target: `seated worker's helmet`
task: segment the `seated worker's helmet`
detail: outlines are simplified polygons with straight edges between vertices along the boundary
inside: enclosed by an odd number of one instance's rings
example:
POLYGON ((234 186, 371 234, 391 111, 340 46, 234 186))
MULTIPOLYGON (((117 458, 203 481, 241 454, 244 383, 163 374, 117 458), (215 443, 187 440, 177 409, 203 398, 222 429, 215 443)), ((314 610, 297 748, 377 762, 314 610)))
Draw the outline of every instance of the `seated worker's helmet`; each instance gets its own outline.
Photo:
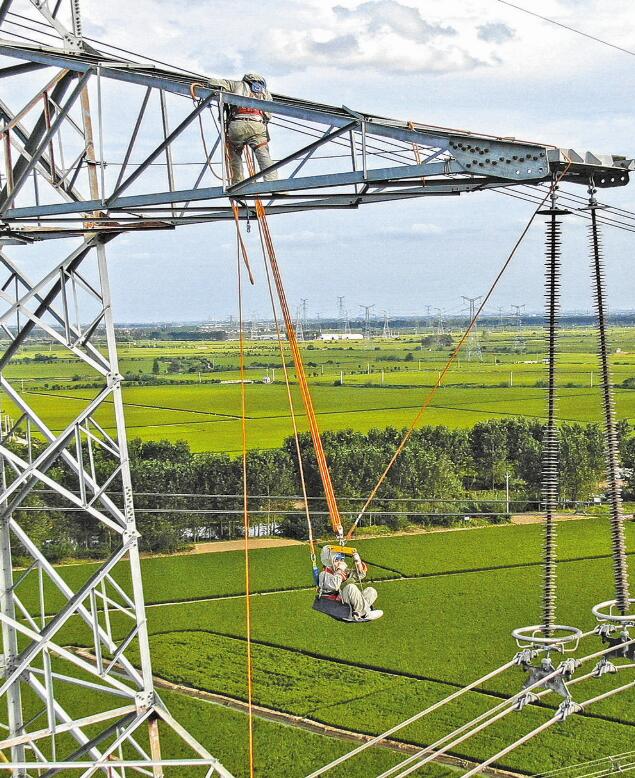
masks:
POLYGON ((338 561, 345 560, 345 556, 342 552, 337 552, 333 553, 331 547, 327 545, 322 548, 321 553, 321 562, 324 567, 329 567, 333 568, 334 564, 338 561))
POLYGON ((256 73, 251 72, 247 73, 243 76, 243 81, 248 84, 252 92, 257 93, 263 93, 266 89, 266 79, 262 76, 256 73))

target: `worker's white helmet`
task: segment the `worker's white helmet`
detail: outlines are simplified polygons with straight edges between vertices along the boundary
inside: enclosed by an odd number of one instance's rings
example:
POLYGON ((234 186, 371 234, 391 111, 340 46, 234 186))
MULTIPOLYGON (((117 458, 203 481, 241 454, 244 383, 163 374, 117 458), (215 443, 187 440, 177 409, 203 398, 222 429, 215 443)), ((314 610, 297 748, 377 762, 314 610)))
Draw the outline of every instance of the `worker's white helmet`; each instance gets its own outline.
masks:
POLYGON ((330 567, 332 562, 331 550, 331 546, 325 545, 321 550, 321 562, 324 567, 330 567))
POLYGON ((323 566, 328 567, 333 567, 335 562, 345 560, 345 554, 338 552, 334 552, 332 546, 327 545, 322 548, 321 553, 321 561, 323 566))
POLYGON ((248 72, 243 77, 243 81, 247 83, 250 87, 252 91, 257 92, 263 92, 266 88, 266 79, 258 73, 252 72, 248 72))

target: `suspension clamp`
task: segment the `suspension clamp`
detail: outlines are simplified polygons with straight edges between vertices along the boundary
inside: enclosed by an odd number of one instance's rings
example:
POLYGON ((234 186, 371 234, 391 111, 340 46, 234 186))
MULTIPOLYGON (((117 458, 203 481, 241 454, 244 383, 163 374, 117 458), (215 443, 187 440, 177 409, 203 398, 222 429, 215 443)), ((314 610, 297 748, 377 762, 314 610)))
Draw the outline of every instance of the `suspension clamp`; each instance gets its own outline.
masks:
POLYGON ((605 656, 597 663, 592 672, 593 677, 597 678, 601 678, 604 674, 614 674, 618 672, 618 667, 614 664, 605 656))
POLYGON ((580 712, 584 709, 572 699, 568 699, 563 701, 558 708, 556 715, 559 721, 565 721, 572 713, 576 713, 580 712))
POLYGON ((516 712, 522 712, 522 711, 526 705, 531 704, 538 701, 538 696, 532 692, 528 692, 519 697, 512 709, 516 712))
POLYGON ((540 651, 535 649, 530 648, 526 648, 516 653, 513 659, 513 663, 519 666, 530 663, 535 657, 539 655, 540 651))
POLYGON ((574 672, 582 665, 579 659, 573 658, 569 658, 562 661, 560 665, 563 675, 569 677, 573 676, 574 672))

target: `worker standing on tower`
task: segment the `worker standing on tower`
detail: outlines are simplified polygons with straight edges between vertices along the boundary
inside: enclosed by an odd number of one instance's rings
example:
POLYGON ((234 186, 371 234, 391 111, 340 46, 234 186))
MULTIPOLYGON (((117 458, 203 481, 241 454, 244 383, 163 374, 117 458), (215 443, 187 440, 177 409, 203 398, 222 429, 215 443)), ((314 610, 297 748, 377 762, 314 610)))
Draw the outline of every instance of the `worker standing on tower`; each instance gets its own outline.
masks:
MULTIPOLYGON (((244 175, 242 154, 246 145, 253 150, 260 172, 273 164, 270 154, 268 124, 272 114, 254 107, 228 105, 229 113, 227 117, 227 140, 229 159, 229 169, 231 184, 236 184, 244 180, 244 175)), ((246 73, 240 81, 225 79, 208 79, 209 86, 219 88, 240 96, 264 100, 272 99, 267 87, 265 78, 256 73, 246 73)), ((264 175, 264 181, 277 180, 277 171, 272 171, 264 175)))

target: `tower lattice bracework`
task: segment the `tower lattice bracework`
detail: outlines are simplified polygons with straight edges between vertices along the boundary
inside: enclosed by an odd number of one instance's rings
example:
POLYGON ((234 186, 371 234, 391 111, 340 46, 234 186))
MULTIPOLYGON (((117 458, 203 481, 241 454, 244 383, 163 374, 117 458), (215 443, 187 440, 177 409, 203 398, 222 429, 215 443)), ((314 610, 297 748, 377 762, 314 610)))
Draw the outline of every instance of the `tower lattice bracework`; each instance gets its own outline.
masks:
MULTIPOLYGON (((0 322, 7 342, 0 357, 0 372, 5 370, 14 355, 36 337, 54 342, 56 358, 79 360, 91 375, 91 389, 65 409, 66 422, 59 432, 60 408, 15 384, 3 371, 0 380, 3 406, 15 421, 0 442, 2 481, 0 499, 0 616, 3 644, 3 675, 0 693, 6 704, 8 730, 0 741, 0 751, 10 755, 13 776, 31 776, 34 770, 85 770, 100 765, 109 778, 121 778, 136 766, 157 778, 171 775, 170 767, 189 765, 192 776, 231 775, 172 718, 155 693, 152 673, 123 406, 105 246, 102 238, 88 235, 77 249, 50 262, 47 271, 36 281, 6 251, 0 251, 2 282, 0 322), (82 523, 87 536, 107 540, 112 549, 108 559, 99 563, 87 581, 74 587, 46 557, 46 546, 32 539, 33 515, 55 523, 70 515, 75 527, 82 523), (159 732, 171 728, 189 747, 191 758, 163 759, 159 732), (13 568, 17 557, 22 569, 13 568)), ((25 260, 31 259, 32 247, 17 249, 25 260)))

